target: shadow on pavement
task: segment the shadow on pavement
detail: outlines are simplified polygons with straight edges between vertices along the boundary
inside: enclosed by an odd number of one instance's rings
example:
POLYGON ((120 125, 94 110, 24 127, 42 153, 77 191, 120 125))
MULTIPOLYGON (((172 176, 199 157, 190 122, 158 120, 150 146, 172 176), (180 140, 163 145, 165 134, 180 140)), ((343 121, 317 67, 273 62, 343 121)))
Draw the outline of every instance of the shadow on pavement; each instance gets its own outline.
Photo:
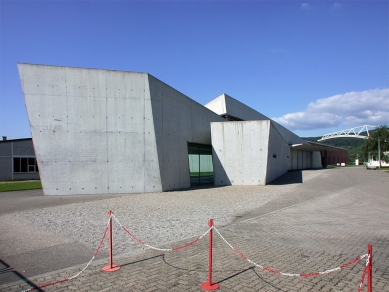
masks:
POLYGON ((10 273, 13 275, 11 276, 15 278, 16 279, 13 281, 17 281, 21 280, 30 285, 32 289, 33 289, 36 291, 45 291, 41 289, 38 286, 32 282, 22 274, 13 268, 7 263, 1 259, 0 260, 0 283, 2 282, 1 279, 2 275, 10 273))
POLYGON ((151 256, 153 257, 146 258, 132 262, 130 262, 125 264, 121 264, 120 267, 122 267, 135 264, 142 262, 143 262, 153 259, 161 257, 164 257, 164 254, 160 254, 162 255, 151 256))
POLYGON ((259 274, 258 273, 255 269, 254 267, 250 269, 254 270, 253 271, 257 276, 257 277, 267 284, 273 288, 278 290, 279 291, 288 292, 285 290, 283 290, 275 286, 271 283, 268 281, 264 280, 264 278, 259 274))
POLYGON ((303 173, 301 170, 298 170, 294 171, 289 171, 280 177, 271 182, 269 185, 283 185, 292 184, 303 183, 303 173))

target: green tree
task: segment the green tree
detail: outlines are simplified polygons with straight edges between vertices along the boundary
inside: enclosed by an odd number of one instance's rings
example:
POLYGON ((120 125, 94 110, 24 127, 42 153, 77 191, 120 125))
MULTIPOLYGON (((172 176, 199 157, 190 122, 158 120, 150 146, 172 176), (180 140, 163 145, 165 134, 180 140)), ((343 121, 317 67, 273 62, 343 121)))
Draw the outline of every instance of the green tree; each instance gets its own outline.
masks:
POLYGON ((371 131, 368 139, 366 139, 364 145, 362 146, 362 150, 365 157, 369 157, 369 156, 375 160, 378 160, 378 148, 380 144, 380 155, 381 161, 389 162, 388 146, 389 142, 389 127, 386 125, 382 125, 378 127, 371 131))

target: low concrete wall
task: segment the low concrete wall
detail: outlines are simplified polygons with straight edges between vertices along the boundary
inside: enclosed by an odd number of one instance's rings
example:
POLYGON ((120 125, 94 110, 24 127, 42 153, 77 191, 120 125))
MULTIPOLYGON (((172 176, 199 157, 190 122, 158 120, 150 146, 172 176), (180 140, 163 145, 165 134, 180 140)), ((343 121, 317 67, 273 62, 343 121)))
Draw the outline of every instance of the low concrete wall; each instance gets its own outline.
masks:
POLYGON ((264 121, 249 121, 239 122, 211 123, 212 135, 212 141, 214 156, 215 185, 266 185, 269 130, 270 130, 270 120, 264 121))

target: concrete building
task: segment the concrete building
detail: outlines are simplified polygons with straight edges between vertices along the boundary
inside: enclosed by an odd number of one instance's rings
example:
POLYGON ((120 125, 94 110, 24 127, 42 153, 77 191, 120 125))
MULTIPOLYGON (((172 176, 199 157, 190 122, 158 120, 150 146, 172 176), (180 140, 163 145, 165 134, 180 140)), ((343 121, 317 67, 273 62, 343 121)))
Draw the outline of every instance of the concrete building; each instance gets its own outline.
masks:
POLYGON ((319 147, 313 146, 282 126, 260 113, 227 95, 223 94, 204 106, 229 120, 227 123, 211 123, 215 178, 215 185, 264 185, 272 181, 289 170, 316 168, 322 168, 320 157, 319 147), (304 146, 303 150, 298 149, 304 146))
POLYGON ((38 65, 18 64, 19 72, 45 195, 95 194, 156 192, 187 188, 194 184, 214 182, 218 185, 243 184, 266 184, 289 170, 321 167, 320 146, 312 145, 265 116, 234 99, 224 94, 208 104, 203 106, 149 74, 143 73, 38 65))
POLYGON ((22 180, 39 179, 39 172, 35 156, 32 140, 31 138, 21 139, 16 139, 8 140, 4 135, 3 138, 0 142, 0 180, 22 180))

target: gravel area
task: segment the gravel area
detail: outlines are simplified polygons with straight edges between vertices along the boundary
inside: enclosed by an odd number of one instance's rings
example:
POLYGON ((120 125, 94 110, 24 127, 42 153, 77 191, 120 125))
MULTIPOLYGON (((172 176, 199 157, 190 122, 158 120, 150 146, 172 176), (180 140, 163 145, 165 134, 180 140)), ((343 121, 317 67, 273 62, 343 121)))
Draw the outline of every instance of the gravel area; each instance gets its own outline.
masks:
MULTIPOLYGON (((112 210, 117 217, 126 228, 136 236, 150 245, 172 247, 167 243, 202 235, 208 228, 208 218, 214 218, 215 224, 219 227, 233 222, 236 217, 247 213, 288 192, 292 191, 296 184, 286 184, 284 185, 250 186, 235 186, 168 192, 124 195, 121 197, 111 198, 95 201, 78 203, 4 215, 0 217, 0 222, 7 222, 19 226, 19 232, 23 232, 30 227, 41 230, 42 242, 45 246, 55 245, 60 241, 77 241, 91 248, 95 249, 101 238, 107 222, 107 210, 112 210)), ((142 248, 139 244, 135 242, 114 222, 114 236, 115 254, 136 251, 142 248)), ((303 171, 304 182, 321 174, 327 170, 318 171, 303 171)), ((20 249, 13 247, 8 253, 15 254, 20 253, 29 248, 21 243, 20 249)), ((103 250, 108 247, 105 243, 103 250)))

